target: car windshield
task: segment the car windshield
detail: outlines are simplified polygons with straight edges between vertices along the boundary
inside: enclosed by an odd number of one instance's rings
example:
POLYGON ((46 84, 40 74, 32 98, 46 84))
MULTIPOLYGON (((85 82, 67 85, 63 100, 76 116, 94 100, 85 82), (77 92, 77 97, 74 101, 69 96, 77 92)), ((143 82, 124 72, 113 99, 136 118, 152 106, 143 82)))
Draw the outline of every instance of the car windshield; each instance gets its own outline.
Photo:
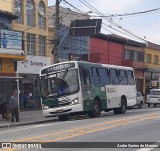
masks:
POLYGON ((41 77, 41 93, 42 97, 48 97, 63 96, 69 94, 73 94, 77 92, 79 88, 78 79, 78 74, 77 69, 71 69, 73 70, 68 70, 60 72, 59 72, 49 75, 41 77))
POLYGON ((152 91, 151 90, 150 95, 160 95, 160 91, 152 91))

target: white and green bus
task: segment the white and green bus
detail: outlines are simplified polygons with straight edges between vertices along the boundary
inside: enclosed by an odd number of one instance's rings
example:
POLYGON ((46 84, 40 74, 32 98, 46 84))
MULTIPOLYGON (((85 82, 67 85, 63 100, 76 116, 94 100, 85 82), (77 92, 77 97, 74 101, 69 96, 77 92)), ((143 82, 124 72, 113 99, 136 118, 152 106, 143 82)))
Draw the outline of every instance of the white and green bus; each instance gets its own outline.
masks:
POLYGON ((133 69, 134 68, 121 66, 94 63, 79 61, 70 61, 61 63, 54 64, 42 69, 40 72, 41 86, 41 100, 44 117, 54 116, 58 116, 60 121, 66 121, 69 115, 86 114, 92 118, 100 116, 101 111, 105 111, 105 112, 113 110, 115 114, 122 114, 126 112, 126 108, 136 105, 136 90, 135 79, 133 69))

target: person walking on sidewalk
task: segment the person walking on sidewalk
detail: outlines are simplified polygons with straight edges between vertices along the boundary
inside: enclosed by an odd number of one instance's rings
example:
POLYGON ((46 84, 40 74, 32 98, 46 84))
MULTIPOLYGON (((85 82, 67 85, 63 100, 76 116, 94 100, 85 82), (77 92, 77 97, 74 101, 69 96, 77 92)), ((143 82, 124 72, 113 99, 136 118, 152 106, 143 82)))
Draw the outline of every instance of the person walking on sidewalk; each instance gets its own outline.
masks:
POLYGON ((10 97, 10 101, 11 115, 11 122, 14 122, 14 116, 16 118, 16 122, 19 122, 19 116, 18 103, 18 99, 17 95, 18 97, 17 92, 18 91, 14 90, 12 96, 10 97))

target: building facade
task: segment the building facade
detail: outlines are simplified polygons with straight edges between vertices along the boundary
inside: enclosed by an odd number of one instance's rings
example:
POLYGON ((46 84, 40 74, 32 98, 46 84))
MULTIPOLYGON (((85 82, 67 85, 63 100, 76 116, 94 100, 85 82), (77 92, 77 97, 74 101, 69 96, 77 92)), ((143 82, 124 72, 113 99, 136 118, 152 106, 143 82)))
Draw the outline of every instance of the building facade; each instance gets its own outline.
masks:
POLYGON ((148 43, 145 49, 145 69, 144 74, 146 81, 145 80, 145 85, 146 93, 149 93, 149 90, 153 88, 160 88, 160 67, 159 69, 160 65, 160 45, 149 42, 148 43))
POLYGON ((22 77, 24 78, 19 80, 19 84, 20 92, 19 90, 20 98, 20 106, 22 110, 25 109, 35 109, 40 108, 39 103, 40 105, 40 88, 39 73, 40 69, 51 64, 51 50, 50 45, 51 47, 51 40, 47 37, 49 37, 48 22, 48 0, 13 0, 12 5, 12 12, 19 17, 12 24, 13 29, 16 31, 22 32, 24 52, 26 56, 26 61, 19 61, 17 64, 17 74, 22 77), (25 98, 27 94, 28 101, 28 105, 26 107, 25 104, 25 98))
POLYGON ((114 35, 108 35, 100 34, 93 37, 91 37, 90 40, 90 49, 89 60, 90 62, 94 62, 108 64, 116 65, 133 67, 134 69, 136 79, 137 91, 139 91, 143 93, 144 95, 145 89, 144 69, 144 54, 145 44, 134 41, 121 37, 114 35))
MULTIPOLYGON (((3 5, 5 6, 0 8, 0 104, 4 103, 5 102, 9 102, 9 97, 12 95, 12 91, 17 89, 17 80, 18 78, 16 73, 17 67, 17 61, 25 61, 26 58, 24 54, 22 37, 22 33, 20 32, 14 31, 12 27, 12 21, 18 18, 18 17, 11 12, 11 5, 6 5, 9 4, 4 2, 3 5)), ((2 6, 2 1, 0 1, 0 6, 2 6)))

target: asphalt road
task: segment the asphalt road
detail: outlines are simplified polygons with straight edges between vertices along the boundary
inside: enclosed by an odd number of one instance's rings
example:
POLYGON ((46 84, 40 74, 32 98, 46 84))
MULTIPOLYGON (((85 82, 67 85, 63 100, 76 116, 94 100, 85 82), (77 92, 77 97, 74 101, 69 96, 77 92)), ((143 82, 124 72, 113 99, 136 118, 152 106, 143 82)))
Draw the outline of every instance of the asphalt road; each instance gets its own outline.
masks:
MULTIPOLYGON (((106 148, 106 146, 118 145, 126 145, 131 147, 134 145, 138 145, 139 142, 142 142, 142 145, 146 144, 145 142, 160 142, 160 108, 156 107, 157 108, 153 108, 135 109, 127 110, 126 114, 114 115, 113 112, 103 113, 101 117, 92 119, 85 116, 72 117, 69 121, 63 122, 57 121, 57 122, 26 126, 0 129, 0 142, 13 142, 17 143, 20 142, 23 144, 26 142, 41 142, 41 146, 48 146, 55 147, 55 145, 59 145, 59 147, 63 147, 67 145, 71 148, 56 148, 48 149, 44 148, 40 149, 33 149, 36 150, 49 150, 68 151, 72 150, 81 151, 81 150, 86 151, 95 150, 95 151, 99 150, 106 151, 122 151, 120 150, 127 151, 151 151, 149 150, 155 151, 160 149, 156 149, 149 145, 150 148, 106 148), (62 142, 54 144, 54 143, 47 144, 47 142, 62 142), (99 145, 99 146, 103 148, 95 148, 99 145), (93 148, 87 148, 91 146, 93 148), (63 142, 70 142, 66 143, 63 142), (89 143, 82 143, 87 142, 89 143)), ((15 150, 15 148, 11 149, 5 149, 6 151, 15 150)), ((22 150, 32 150, 30 149, 19 149, 22 150)))

